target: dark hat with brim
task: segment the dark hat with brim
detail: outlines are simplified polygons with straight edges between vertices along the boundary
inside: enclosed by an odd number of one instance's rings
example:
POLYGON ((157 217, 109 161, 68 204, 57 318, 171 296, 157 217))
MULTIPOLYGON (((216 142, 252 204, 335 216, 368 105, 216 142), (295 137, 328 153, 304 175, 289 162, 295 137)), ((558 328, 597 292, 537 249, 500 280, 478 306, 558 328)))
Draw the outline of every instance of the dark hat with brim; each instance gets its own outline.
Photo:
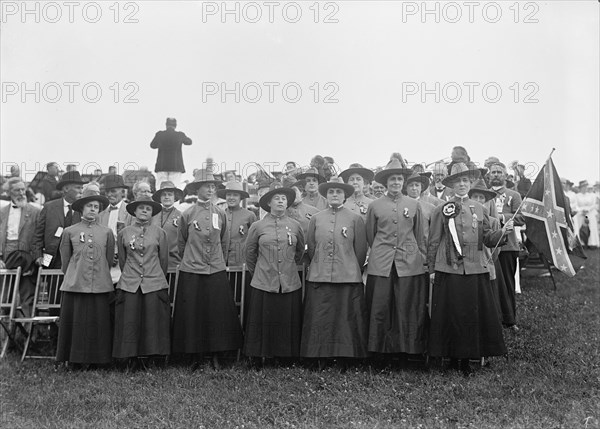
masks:
POLYGON ((117 174, 109 174, 107 175, 106 175, 103 182, 104 184, 104 189, 107 190, 120 188, 127 189, 130 188, 125 184, 122 176, 117 174))
POLYGON ((373 179, 375 174, 372 170, 365 168, 361 166, 354 166, 356 167, 351 166, 351 167, 341 172, 339 175, 347 184, 349 177, 353 174, 359 174, 363 178, 365 182, 370 183, 373 179))
POLYGON ((230 181, 225 184, 225 188, 217 191, 217 195, 219 198, 226 199, 226 195, 229 193, 236 193, 240 195, 241 199, 245 199, 249 197, 249 193, 243 190, 243 186, 240 182, 234 181, 230 181))
POLYGON ((75 171, 71 171, 64 173, 60 180, 56 185, 56 189, 61 191, 63 187, 68 184, 78 184, 82 185, 86 183, 82 180, 82 179, 79 172, 75 171))
POLYGON ((403 167, 399 160, 394 157, 386 166, 384 169, 375 174, 374 179, 377 182, 383 184, 387 189, 387 181, 390 176, 395 175, 403 175, 405 179, 412 174, 412 170, 403 167))
POLYGON ((259 206, 265 211, 270 212, 271 208, 268 204, 271 202, 272 197, 278 194, 282 194, 286 196, 287 200, 287 205, 288 209, 295 201, 296 193, 293 189, 289 188, 279 187, 280 188, 273 189, 266 193, 260 198, 259 202, 259 206))
POLYGON ((296 176, 297 180, 304 180, 309 177, 312 177, 317 178, 319 184, 324 183, 326 182, 326 178, 319 174, 318 170, 315 168, 310 168, 305 172, 296 176))
POLYGON ((496 192, 492 190, 487 188, 485 181, 482 179, 478 179, 471 188, 468 193, 470 199, 474 193, 480 193, 484 195, 486 203, 491 200, 495 198, 497 194, 496 192))
POLYGON ((346 199, 353 195, 355 191, 354 186, 344 183, 341 178, 331 177, 329 182, 324 183, 319 185, 318 190, 322 196, 327 197, 327 193, 329 189, 334 189, 332 188, 341 189, 344 193, 346 199))
POLYGON ((161 195, 163 191, 169 191, 174 192, 174 196, 175 201, 180 201, 183 197, 183 191, 176 187, 172 182, 168 181, 163 181, 160 186, 160 189, 155 192, 152 196, 153 200, 160 203, 161 195))
POLYGON ((126 209, 129 214, 135 217, 135 212, 138 206, 143 204, 148 205, 152 207, 152 216, 154 216, 159 213, 160 213, 162 209, 162 204, 158 203, 152 199, 147 197, 143 197, 138 200, 133 201, 126 206, 126 209))
POLYGON ((471 163, 467 164, 461 162, 452 165, 450 175, 442 180, 442 184, 446 186, 451 187, 455 181, 461 177, 465 176, 469 177, 474 180, 481 178, 480 177, 480 171, 475 165, 471 163))
POLYGON ((109 204, 109 200, 104 196, 97 194, 86 195, 85 192, 82 198, 77 199, 71 206, 73 210, 81 213, 85 205, 90 202, 95 201, 99 203, 100 207, 100 211, 104 210, 109 204))
POLYGON ((428 178, 425 176, 419 173, 414 173, 407 178, 406 178, 405 182, 405 186, 412 182, 417 182, 421 183, 421 192, 425 191, 429 186, 430 182, 428 178))
POLYGON ((193 182, 189 183, 185 188, 185 192, 187 195, 196 194, 198 190, 202 185, 207 184, 214 184, 217 186, 222 185, 222 181, 216 179, 212 173, 206 173, 201 175, 198 179, 193 182))

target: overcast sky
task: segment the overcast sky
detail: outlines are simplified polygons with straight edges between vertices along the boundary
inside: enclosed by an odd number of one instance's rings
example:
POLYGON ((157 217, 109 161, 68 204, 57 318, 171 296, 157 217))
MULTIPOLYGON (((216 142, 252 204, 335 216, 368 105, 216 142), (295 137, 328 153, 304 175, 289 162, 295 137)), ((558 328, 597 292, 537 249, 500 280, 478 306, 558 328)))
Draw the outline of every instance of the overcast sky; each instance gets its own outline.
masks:
POLYGON ((49 161, 80 163, 80 169, 90 173, 96 167, 143 165, 153 169, 157 154, 148 145, 168 116, 178 119, 178 125, 194 142, 183 150, 188 175, 210 155, 222 167, 232 168, 253 161, 281 164, 291 159, 305 166, 315 154, 330 155, 342 169, 357 161, 370 168, 385 164, 392 152, 399 152, 410 162, 431 162, 449 156, 453 145, 465 146, 474 161, 480 162, 493 154, 507 163, 518 159, 532 176, 555 146, 554 161, 559 173, 576 182, 584 178, 594 182, 599 179, 599 5, 597 0, 536 2, 427 2, 427 14, 422 2, 362 1, 312 2, 227 2, 228 14, 223 11, 222 2, 168 1, 105 2, 46 3, 22 2, 2 1, 0 151, 3 175, 14 162, 30 173, 49 161))

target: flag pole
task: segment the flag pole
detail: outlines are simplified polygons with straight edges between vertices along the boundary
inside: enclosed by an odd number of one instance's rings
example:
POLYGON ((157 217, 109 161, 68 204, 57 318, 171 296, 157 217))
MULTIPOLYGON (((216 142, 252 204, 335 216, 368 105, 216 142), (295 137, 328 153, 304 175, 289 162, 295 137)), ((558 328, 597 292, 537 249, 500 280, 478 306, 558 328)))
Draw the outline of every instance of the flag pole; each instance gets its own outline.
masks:
MULTIPOLYGON (((523 198, 519 206, 508 222, 512 221, 519 212, 521 209, 532 188, 533 188, 533 183, 532 185, 527 192, 523 198)), ((495 252, 503 238, 506 233, 506 229, 503 229, 502 235, 495 246, 492 250, 490 256, 486 262, 486 265, 490 263, 492 261, 494 252, 495 252)), ((552 155, 556 149, 552 147, 552 150, 548 157, 547 157, 546 161, 551 158, 552 155)))

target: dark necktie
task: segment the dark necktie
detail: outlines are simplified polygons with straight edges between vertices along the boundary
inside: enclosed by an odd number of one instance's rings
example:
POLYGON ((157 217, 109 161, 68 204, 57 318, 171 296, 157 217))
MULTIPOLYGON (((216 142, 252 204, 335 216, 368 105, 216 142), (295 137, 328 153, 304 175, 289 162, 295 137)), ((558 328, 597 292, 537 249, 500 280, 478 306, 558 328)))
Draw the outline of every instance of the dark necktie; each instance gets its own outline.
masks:
POLYGON ((68 211, 65 217, 65 227, 68 227, 72 225, 73 217, 73 212, 71 208, 71 207, 70 203, 67 207, 68 207, 68 211))
POLYGON ((120 208, 117 206, 110 205, 109 208, 109 212, 114 210, 118 210, 120 208))

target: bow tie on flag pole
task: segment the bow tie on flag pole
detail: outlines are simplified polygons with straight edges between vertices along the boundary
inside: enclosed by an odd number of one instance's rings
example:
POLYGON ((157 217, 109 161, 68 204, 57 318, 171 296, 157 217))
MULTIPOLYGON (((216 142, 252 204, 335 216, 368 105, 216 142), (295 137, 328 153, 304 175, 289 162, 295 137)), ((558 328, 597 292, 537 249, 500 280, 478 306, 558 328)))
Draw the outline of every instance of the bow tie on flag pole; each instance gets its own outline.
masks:
POLYGON ((579 240, 575 234, 570 212, 570 208, 564 194, 558 174, 552 161, 551 153, 535 180, 527 195, 523 200, 522 207, 522 213, 525 217, 526 229, 527 236, 545 258, 561 271, 571 277, 575 276, 586 256, 579 240))

